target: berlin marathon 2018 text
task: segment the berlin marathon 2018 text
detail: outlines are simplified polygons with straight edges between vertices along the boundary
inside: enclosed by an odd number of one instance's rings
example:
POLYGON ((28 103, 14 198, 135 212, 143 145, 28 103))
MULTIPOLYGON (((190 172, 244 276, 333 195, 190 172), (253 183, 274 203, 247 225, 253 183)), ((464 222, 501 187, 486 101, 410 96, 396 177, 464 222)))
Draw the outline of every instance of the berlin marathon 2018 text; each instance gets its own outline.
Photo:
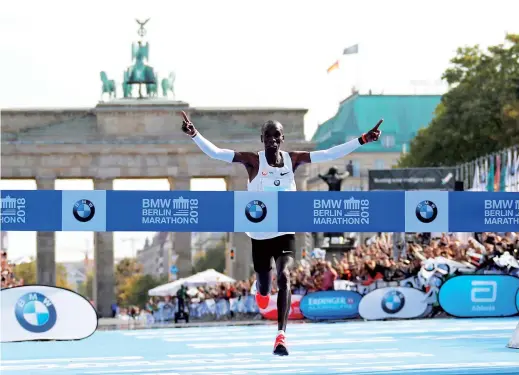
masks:
POLYGON ((505 225, 516 224, 519 226, 519 200, 511 200, 498 199, 494 200, 485 200, 485 210, 484 217, 485 224, 505 225))
POLYGON ((313 208, 313 220, 314 224, 351 225, 369 224, 369 200, 365 199, 362 200, 351 197, 351 198, 342 200, 340 199, 314 199, 313 208))
POLYGON ((142 224, 198 224, 198 199, 189 199, 180 197, 173 199, 142 199, 142 224))
POLYGON ((1 224, 26 224, 26 202, 25 198, 18 198, 12 197, 8 195, 1 200, 1 214, 0 216, 1 224))

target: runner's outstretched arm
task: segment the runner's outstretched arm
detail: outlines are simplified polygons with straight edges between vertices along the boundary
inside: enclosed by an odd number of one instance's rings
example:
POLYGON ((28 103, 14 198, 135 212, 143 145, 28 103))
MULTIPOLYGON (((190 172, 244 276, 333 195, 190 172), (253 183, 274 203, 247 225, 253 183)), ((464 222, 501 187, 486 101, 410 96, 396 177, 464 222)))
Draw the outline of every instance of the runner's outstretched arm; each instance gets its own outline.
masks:
POLYGON ((310 163, 317 163, 331 161, 341 158, 349 154, 362 145, 370 142, 377 141, 381 135, 381 131, 377 129, 379 128, 383 121, 382 118, 372 129, 358 138, 331 148, 324 150, 308 152, 290 152, 294 169, 301 164, 310 163))
POLYGON ((183 132, 190 136, 193 140, 204 153, 211 158, 229 163, 237 162, 238 163, 249 164, 252 154, 253 153, 243 153, 228 149, 222 149, 218 147, 201 135, 196 129, 185 112, 182 111, 183 122, 182 127, 183 132))

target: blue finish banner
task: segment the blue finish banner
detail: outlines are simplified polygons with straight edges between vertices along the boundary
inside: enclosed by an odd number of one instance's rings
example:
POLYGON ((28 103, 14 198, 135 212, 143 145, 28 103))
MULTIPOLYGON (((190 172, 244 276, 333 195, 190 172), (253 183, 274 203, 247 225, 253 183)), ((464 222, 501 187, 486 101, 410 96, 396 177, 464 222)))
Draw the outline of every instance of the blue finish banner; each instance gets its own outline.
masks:
POLYGON ((234 202, 233 193, 225 192, 162 191, 107 191, 107 231, 137 231, 160 232, 232 232, 234 228, 234 219, 233 210, 234 202))
POLYGON ((332 320, 353 318, 358 316, 360 302, 362 297, 359 293, 351 291, 322 291, 309 294, 303 297, 300 303, 300 308, 303 315, 307 318, 313 320, 332 320))
POLYGON ((470 232, 472 228, 478 228, 478 232, 514 232, 519 231, 519 193, 515 193, 497 192, 493 193, 479 192, 453 192, 449 194, 449 227, 451 232, 470 232))
POLYGON ((519 290, 519 278, 507 275, 462 275, 451 278, 444 283, 440 289, 438 300, 443 310, 449 314, 456 317, 500 317, 513 316, 519 313, 519 307, 517 302, 519 290))
POLYGON ((3 190, 1 194, 1 222, 3 231, 76 231, 209 232, 478 232, 497 231, 502 232, 519 230, 519 193, 413 191, 361 192, 210 192, 180 191, 106 191, 98 190, 76 191, 28 190, 3 190))
POLYGON ((404 210, 405 196, 404 192, 304 192, 293 194, 293 192, 279 192, 279 229, 283 232, 386 232, 402 231, 405 221, 404 210))
POLYGON ((1 190, 1 223, 2 231, 62 231, 62 196, 61 191, 45 190, 25 190, 21 191, 1 190))

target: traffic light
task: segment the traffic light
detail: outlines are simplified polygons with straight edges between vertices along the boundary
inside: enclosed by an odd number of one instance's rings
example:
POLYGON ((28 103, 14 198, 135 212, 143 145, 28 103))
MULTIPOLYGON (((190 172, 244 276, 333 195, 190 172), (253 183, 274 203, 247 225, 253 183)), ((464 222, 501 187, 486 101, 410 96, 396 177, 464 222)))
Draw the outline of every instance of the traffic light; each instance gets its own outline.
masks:
POLYGON ((306 250, 304 247, 302 250, 302 258, 305 259, 307 255, 306 250))
POLYGON ((230 250, 230 257, 231 261, 234 261, 235 257, 235 250, 236 249, 232 248, 230 250))

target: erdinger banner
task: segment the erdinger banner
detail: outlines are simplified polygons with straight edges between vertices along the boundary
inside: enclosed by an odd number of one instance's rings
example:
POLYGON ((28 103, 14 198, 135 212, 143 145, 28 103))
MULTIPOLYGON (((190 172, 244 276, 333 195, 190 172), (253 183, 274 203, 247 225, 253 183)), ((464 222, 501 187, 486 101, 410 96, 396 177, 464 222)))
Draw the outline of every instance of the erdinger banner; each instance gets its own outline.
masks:
POLYGON ((395 319, 404 319, 417 318, 423 316, 429 306, 424 293, 419 290, 413 288, 399 287, 388 287, 380 289, 374 290, 362 298, 359 305, 359 313, 362 318, 368 320, 395 319))
POLYGON ((519 314, 519 278, 507 275, 460 275, 452 278, 446 281, 440 289, 438 298, 440 305, 445 312, 456 317, 500 317, 513 316, 519 314))
POLYGON ((2 289, 0 293, 1 307, 0 342, 11 342, 49 340, 77 340, 86 338, 93 334, 97 328, 98 322, 96 311, 88 300, 76 293, 69 290, 56 287, 33 285, 2 289))
MULTIPOLYGON (((260 309, 260 313, 265 319, 272 320, 277 320, 278 316, 277 303, 277 299, 278 295, 273 293, 270 297, 269 304, 266 309, 260 309)), ((291 295, 291 305, 288 320, 299 320, 304 318, 301 312, 300 308, 300 304, 302 296, 300 295, 291 295)))
POLYGON ((369 190, 453 190, 455 181, 455 169, 451 168, 411 168, 409 169, 370 170, 369 171, 369 190))
POLYGON ((308 294, 302 298, 300 305, 301 313, 307 318, 312 320, 341 319, 353 318, 358 316, 359 306, 362 297, 359 293, 351 291, 323 291, 319 292, 308 294))

